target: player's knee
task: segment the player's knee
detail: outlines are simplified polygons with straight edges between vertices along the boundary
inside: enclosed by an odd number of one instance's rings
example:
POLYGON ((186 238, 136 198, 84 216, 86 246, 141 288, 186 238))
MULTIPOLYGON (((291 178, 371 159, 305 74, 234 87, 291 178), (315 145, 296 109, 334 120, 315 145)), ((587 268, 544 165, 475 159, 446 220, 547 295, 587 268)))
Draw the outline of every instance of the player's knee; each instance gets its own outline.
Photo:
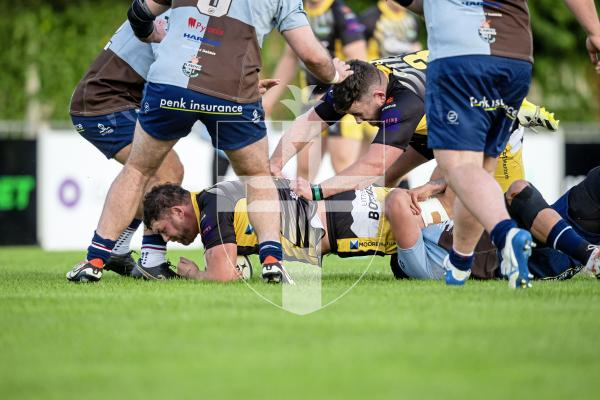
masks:
POLYGON ((391 220, 407 213, 412 213, 410 209, 411 200, 410 196, 406 190, 399 189, 395 189, 386 197, 385 206, 385 214, 388 219, 391 220))
MULTIPOLYGON (((543 210, 550 207, 539 191, 532 185, 526 181, 520 181, 526 184, 518 191, 515 190, 515 194, 508 205, 508 209, 510 216, 518 221, 524 228, 529 229, 531 228, 538 214, 543 210)), ((518 188, 516 184, 514 189, 518 188)))
POLYGON ((179 184, 182 182, 184 174, 184 168, 177 154, 173 151, 171 151, 166 158, 160 168, 158 172, 159 177, 162 182, 169 182, 179 184))
POLYGON ((527 187, 530 187, 531 185, 528 181, 519 179, 513 182, 509 187, 505 194, 506 199, 508 204, 511 204, 513 198, 520 193, 527 187))

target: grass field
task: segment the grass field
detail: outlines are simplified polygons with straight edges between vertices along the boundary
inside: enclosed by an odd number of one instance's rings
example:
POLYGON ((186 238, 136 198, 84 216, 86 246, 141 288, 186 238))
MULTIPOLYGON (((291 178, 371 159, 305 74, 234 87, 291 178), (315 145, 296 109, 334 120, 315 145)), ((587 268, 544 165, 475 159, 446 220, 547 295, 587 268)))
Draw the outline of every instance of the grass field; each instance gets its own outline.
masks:
MULTIPOLYGON (((397 282, 388 274, 387 259, 377 258, 364 277, 347 295, 320 311, 300 317, 267 303, 242 283, 222 284, 183 281, 155 282, 134 281, 109 273, 97 284, 68 284, 63 275, 84 253, 45 253, 36 248, 1 248, 0 253, 0 399, 91 399, 136 398, 144 399, 223 398, 457 398, 599 398, 598 375, 600 368, 600 282, 582 276, 567 282, 537 282, 531 291, 510 292, 504 282, 470 282, 463 288, 447 288, 440 282, 397 282)), ((323 280, 323 300, 328 301, 343 293, 357 280, 369 259, 345 260, 326 257, 323 280)), ((251 284, 269 299, 281 302, 281 287, 265 285, 255 278, 251 284)), ((199 253, 172 252, 172 261, 179 255, 199 259, 199 253)))

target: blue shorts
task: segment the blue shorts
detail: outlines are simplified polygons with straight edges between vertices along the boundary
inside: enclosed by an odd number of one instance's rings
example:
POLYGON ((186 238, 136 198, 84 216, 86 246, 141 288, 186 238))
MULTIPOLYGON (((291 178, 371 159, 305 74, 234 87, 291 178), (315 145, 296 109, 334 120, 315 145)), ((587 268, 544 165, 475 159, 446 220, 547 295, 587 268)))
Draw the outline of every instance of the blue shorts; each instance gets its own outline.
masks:
POLYGON ((529 62, 497 56, 479 55, 470 55, 436 59, 428 65, 425 106, 428 130, 428 147, 432 149, 463 150, 482 152, 489 156, 496 157, 503 151, 508 140, 520 106, 529 89, 533 67, 529 62))
POLYGON ((443 279, 445 272, 443 265, 443 261, 448 253, 445 249, 438 245, 439 239, 447 224, 433 224, 421 230, 421 234, 415 245, 408 249, 402 249, 398 246, 397 253, 399 266, 408 277, 415 279, 434 280, 443 279))
POLYGON ((266 137, 266 127, 264 121, 264 113, 261 101, 247 104, 237 103, 176 86, 148 82, 145 87, 139 119, 142 128, 151 136, 159 140, 175 140, 187 135, 196 121, 202 122, 206 127, 211 137, 211 141, 214 147, 223 150, 237 150, 266 137))
POLYGON ((77 132, 97 148, 109 159, 113 158, 121 149, 132 143, 138 114, 136 109, 130 109, 123 111, 104 115, 87 117, 71 115, 71 119, 77 132))

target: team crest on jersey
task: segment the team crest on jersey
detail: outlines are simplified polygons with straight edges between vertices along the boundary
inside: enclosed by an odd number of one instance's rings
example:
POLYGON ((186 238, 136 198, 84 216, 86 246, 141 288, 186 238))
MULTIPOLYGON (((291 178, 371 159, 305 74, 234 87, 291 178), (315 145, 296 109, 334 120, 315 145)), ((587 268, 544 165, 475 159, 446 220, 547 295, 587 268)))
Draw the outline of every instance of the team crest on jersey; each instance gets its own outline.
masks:
POLYGON ((479 29, 478 28, 478 33, 481 39, 485 41, 490 44, 494 43, 496 40, 496 36, 497 34, 496 29, 491 27, 491 24, 489 20, 484 20, 479 29))
POLYGON ((197 9, 203 14, 216 17, 220 17, 226 15, 228 12, 232 2, 232 0, 198 0, 197 9))
POLYGON ((198 77, 202 69, 202 65, 199 64, 199 57, 195 56, 191 58, 191 60, 183 64, 182 69, 182 73, 186 76, 190 78, 198 77))

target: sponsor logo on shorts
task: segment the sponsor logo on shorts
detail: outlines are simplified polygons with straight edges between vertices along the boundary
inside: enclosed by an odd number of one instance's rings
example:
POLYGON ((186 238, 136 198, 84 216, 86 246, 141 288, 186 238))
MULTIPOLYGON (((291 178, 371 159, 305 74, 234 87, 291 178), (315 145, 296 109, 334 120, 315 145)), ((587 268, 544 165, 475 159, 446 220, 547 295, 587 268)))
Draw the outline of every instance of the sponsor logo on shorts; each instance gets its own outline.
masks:
POLYGON ((256 124, 260 122, 261 120, 261 116, 257 110, 255 110, 254 109, 253 114, 252 122, 256 124))
POLYGON ((183 33, 183 38, 194 42, 203 43, 215 47, 220 46, 221 43, 219 41, 211 40, 200 35, 198 35, 190 33, 183 33))
POLYGON ((514 107, 505 104, 503 99, 489 99, 485 97, 478 99, 472 96, 469 98, 471 108, 477 107, 482 108, 486 111, 494 111, 498 109, 504 109, 507 115, 511 119, 515 119, 519 110, 514 107))
POLYGON ((203 32, 212 34, 220 36, 224 35, 224 30, 214 27, 210 27, 203 24, 195 18, 191 17, 189 18, 188 19, 188 27, 192 29, 198 30, 199 32, 203 32))
POLYGON ((112 127, 103 125, 104 124, 98 123, 97 126, 99 130, 99 134, 102 136, 104 136, 110 134, 114 132, 114 130, 112 127))
POLYGON ((446 116, 446 118, 448 123, 454 125, 458 125, 459 123, 458 118, 458 114, 453 110, 449 110, 446 116))
POLYGON ((163 109, 167 109, 212 114, 219 114, 238 115, 242 114, 243 109, 242 105, 207 104, 202 103, 198 103, 193 100, 187 100, 182 97, 177 100, 160 98, 159 108, 163 109))
POLYGON ((85 129, 82 124, 78 124, 74 125, 75 130, 79 133, 82 134, 85 132, 85 129))
POLYGON ((359 247, 359 241, 357 240, 351 240, 350 243, 350 249, 358 249, 359 247))
POLYGON ((184 63, 182 67, 182 73, 186 76, 190 78, 198 77, 202 69, 202 65, 198 64, 199 62, 199 58, 197 57, 191 57, 193 58, 189 61, 184 63))
POLYGON ((494 43, 496 41, 496 37, 497 33, 495 28, 492 28, 489 20, 488 20, 483 21, 483 22, 478 30, 478 33, 481 39, 485 41, 490 44, 494 43))
POLYGON ((251 224, 248 224, 247 228, 246 226, 245 234, 248 235, 252 235, 254 232, 254 230, 251 224))

